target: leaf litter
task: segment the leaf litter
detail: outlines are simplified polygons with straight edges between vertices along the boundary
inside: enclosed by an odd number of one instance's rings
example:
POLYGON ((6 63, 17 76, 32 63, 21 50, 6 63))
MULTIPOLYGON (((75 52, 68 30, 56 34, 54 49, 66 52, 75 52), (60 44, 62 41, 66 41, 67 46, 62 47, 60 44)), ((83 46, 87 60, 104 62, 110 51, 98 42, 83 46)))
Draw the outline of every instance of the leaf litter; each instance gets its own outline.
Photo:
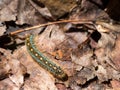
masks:
MULTIPOLYGON (((70 22, 70 26, 66 23, 60 26, 59 24, 50 25, 42 28, 43 29, 39 28, 39 34, 37 30, 30 32, 24 32, 30 34, 36 34, 35 40, 35 44, 39 50, 46 56, 50 58, 50 59, 61 67, 67 73, 69 77, 67 81, 65 82, 60 81, 55 78, 48 72, 38 65, 31 57, 28 53, 24 44, 24 40, 22 44, 17 40, 16 45, 17 49, 11 50, 0 48, 0 57, 1 55, 0 62, 0 89, 2 90, 4 89, 17 90, 21 89, 30 90, 82 90, 86 89, 91 90, 105 89, 106 90, 110 89, 112 90, 119 89, 120 80, 119 47, 119 33, 114 30, 110 31, 115 27, 110 28, 105 26, 106 21, 102 21, 104 22, 98 24, 94 23, 93 25, 85 24, 80 24, 76 22, 74 23, 70 22), (102 28, 99 28, 98 25, 101 25, 102 28)), ((44 23, 50 21, 52 16, 46 16, 49 15, 55 15, 54 10, 52 11, 51 5, 47 4, 47 7, 50 12, 45 12, 49 14, 41 14, 43 10, 38 10, 37 6, 32 6, 34 2, 30 3, 32 0, 25 1, 21 2, 18 0, 8 1, 10 0, 4 0, 0 3, 1 7, 1 11, 0 21, 2 24, 0 27, 2 32, 1 35, 6 31, 6 33, 9 32, 9 28, 5 29, 6 25, 2 22, 10 21, 14 21, 16 25, 22 25, 27 24, 32 26, 38 24, 44 23), (21 5, 18 8, 17 5, 21 5), (25 4, 29 3, 28 5, 25 4)), ((88 20, 99 21, 99 17, 101 20, 101 17, 106 19, 110 19, 109 15, 99 7, 97 7, 95 3, 86 0, 82 0, 82 2, 76 3, 81 4, 81 8, 78 4, 69 15, 68 19, 80 19, 82 18, 88 20)), ((55 16, 54 19, 62 18, 61 13, 60 17, 55 16)), ((56 13, 56 15, 59 15, 59 9, 56 13)), ((101 4, 100 0, 96 3, 101 4)), ((23 32, 22 35, 26 35, 23 32)), ((60 9, 55 6, 53 7, 60 9)), ((61 3, 61 7, 62 5, 64 3, 61 3)), ((67 12, 65 10, 64 14, 67 12)), ((18 27, 21 28, 23 27, 18 27)))

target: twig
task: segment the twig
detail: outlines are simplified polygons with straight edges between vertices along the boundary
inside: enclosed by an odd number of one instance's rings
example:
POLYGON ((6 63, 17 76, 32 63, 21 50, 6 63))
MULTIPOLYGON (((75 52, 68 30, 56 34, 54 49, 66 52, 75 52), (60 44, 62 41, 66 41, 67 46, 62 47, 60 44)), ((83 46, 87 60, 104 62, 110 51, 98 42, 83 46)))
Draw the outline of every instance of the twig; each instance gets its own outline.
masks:
POLYGON ((23 29, 20 29, 10 33, 10 35, 14 35, 22 32, 31 30, 45 26, 51 25, 54 24, 66 23, 71 22, 78 22, 80 24, 93 24, 92 21, 88 20, 64 20, 60 21, 50 22, 49 23, 41 24, 34 26, 23 29))

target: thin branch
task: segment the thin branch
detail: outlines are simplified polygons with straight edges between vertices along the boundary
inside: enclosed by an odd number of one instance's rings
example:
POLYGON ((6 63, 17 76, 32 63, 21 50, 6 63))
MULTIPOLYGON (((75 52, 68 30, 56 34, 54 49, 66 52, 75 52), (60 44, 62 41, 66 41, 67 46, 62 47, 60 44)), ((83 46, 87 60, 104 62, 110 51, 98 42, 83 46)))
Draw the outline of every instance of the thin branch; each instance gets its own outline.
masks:
POLYGON ((23 29, 20 29, 10 33, 10 35, 14 35, 22 32, 31 30, 45 26, 46 26, 54 24, 66 23, 71 22, 78 22, 80 24, 93 24, 92 21, 88 20, 90 21, 86 20, 64 20, 60 21, 50 22, 43 24, 41 24, 34 26, 23 29))

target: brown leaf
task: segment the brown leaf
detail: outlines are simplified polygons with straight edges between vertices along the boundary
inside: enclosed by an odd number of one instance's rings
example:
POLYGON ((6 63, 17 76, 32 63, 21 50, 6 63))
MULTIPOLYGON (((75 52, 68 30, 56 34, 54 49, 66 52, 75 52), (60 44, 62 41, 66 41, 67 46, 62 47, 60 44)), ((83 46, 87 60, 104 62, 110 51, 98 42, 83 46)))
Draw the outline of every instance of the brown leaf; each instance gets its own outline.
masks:
POLYGON ((120 56, 119 54, 120 54, 119 52, 120 48, 120 37, 119 35, 116 41, 115 47, 111 53, 112 62, 114 63, 116 68, 120 71, 120 58, 119 60, 120 56))
POLYGON ((28 73, 30 76, 27 78, 25 78, 24 85, 21 87, 24 88, 26 90, 34 90, 32 89, 41 90, 39 89, 44 90, 57 90, 57 89, 54 83, 55 83, 54 80, 53 76, 48 72, 38 65, 39 64, 35 62, 31 57, 27 51, 25 46, 20 48, 15 52, 14 51, 14 56, 17 57, 22 64, 23 66, 27 68, 27 72, 25 73, 28 73))
POLYGON ((34 1, 37 5, 38 4, 41 3, 48 8, 55 19, 57 19, 61 17, 67 13, 69 12, 75 7, 76 3, 74 0, 69 0, 71 1, 66 0, 62 1, 63 0, 58 1, 54 0, 45 1, 47 0, 31 0, 34 1), (36 3, 36 2, 37 2, 38 3, 36 3), (54 2, 55 2, 55 3, 54 4, 54 2))
POLYGON ((10 1, 8 0, 4 0, 3 2, 2 0, 2 5, 0 6, 2 6, 0 10, 1 15, 0 16, 0 20, 1 22, 13 20, 16 20, 16 12, 17 4, 17 0, 10 1))
POLYGON ((20 87, 23 83, 24 79, 24 75, 26 72, 26 70, 22 64, 21 66, 21 64, 17 59, 13 58, 13 57, 10 51, 2 49, 0 49, 1 52, 4 52, 2 58, 0 59, 4 59, 1 61, 6 60, 3 62, 1 62, 1 74, 6 75, 8 76, 6 78, 2 78, 4 79, 3 84, 3 85, 6 84, 6 85, 10 83, 15 85, 12 86, 12 88, 16 88, 16 87, 20 88, 20 87), (8 80, 10 82, 5 82, 8 80), (3 66, 5 67, 2 67, 3 66))

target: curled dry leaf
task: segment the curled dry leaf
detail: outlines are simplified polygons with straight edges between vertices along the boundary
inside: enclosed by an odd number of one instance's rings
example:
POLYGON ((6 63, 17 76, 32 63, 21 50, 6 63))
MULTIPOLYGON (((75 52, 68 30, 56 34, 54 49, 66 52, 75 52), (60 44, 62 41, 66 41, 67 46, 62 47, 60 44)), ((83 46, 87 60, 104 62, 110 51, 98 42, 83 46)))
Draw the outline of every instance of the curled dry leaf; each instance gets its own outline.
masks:
POLYGON ((99 20, 95 22, 97 30, 100 32, 120 32, 120 23, 119 22, 117 23, 111 22, 113 21, 108 22, 104 21, 99 21, 99 20))

